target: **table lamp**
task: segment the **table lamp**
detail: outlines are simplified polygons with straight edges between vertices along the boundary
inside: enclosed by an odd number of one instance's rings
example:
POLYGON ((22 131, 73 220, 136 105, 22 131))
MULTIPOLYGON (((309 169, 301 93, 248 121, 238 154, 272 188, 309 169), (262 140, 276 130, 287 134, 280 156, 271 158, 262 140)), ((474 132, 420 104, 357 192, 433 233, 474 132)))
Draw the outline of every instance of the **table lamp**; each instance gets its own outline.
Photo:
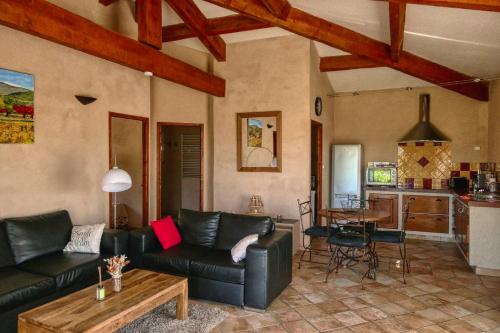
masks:
POLYGON ((116 193, 125 191, 131 188, 132 182, 130 175, 125 171, 117 167, 115 158, 115 164, 112 169, 106 172, 102 179, 101 184, 102 190, 106 192, 113 193, 113 219, 114 229, 116 229, 117 223, 117 197, 116 193))

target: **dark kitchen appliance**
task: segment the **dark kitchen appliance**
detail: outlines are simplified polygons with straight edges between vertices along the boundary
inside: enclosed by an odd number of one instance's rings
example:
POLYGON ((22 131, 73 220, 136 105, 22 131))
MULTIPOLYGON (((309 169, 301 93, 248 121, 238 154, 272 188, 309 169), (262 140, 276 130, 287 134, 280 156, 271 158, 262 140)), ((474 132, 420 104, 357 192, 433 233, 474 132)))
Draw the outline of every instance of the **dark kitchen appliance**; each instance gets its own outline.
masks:
POLYGON ((445 135, 430 122, 430 94, 421 94, 420 97, 419 122, 398 142, 442 142, 451 141, 445 135))
POLYGON ((468 194, 469 192, 469 180, 465 177, 452 177, 450 181, 450 188, 454 190, 457 194, 461 195, 468 194))

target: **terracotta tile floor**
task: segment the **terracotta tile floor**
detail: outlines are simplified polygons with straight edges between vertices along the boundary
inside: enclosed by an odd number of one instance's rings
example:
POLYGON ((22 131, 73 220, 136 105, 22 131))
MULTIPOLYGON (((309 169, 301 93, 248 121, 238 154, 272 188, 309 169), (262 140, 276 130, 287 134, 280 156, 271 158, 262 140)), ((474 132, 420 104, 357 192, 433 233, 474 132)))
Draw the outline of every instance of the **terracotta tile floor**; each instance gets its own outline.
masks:
MULTIPOLYGON (((293 281, 271 305, 265 313, 250 312, 233 306, 217 305, 229 312, 230 316, 211 332, 295 332, 376 333, 380 332, 463 333, 487 332, 500 333, 500 278, 479 276, 472 273, 454 243, 435 242, 418 240, 409 240, 407 244, 412 273, 407 276, 407 285, 403 284, 401 274, 394 261, 389 270, 389 263, 380 263, 376 281, 365 279, 365 289, 361 289, 359 272, 366 267, 362 265, 355 268, 356 272, 348 269, 341 269, 338 274, 331 274, 328 283, 324 282, 324 266, 316 264, 304 264, 301 269, 297 268, 298 255, 294 259, 293 281)), ((397 257, 398 249, 388 245, 377 248, 380 255, 397 257)))

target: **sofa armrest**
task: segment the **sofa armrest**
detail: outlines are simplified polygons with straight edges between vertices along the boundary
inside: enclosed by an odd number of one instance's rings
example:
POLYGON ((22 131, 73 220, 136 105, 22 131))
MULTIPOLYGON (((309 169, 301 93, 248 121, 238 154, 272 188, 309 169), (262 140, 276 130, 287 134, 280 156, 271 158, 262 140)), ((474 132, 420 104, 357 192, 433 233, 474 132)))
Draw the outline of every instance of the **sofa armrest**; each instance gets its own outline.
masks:
POLYGON ((100 249, 101 253, 109 255, 119 255, 128 253, 128 244, 129 236, 128 232, 122 230, 110 229, 104 229, 103 234, 101 240, 100 249))
POLYGON ((142 256, 146 253, 156 250, 160 250, 161 246, 152 228, 148 226, 143 228, 130 231, 129 236, 129 251, 132 264, 135 267, 142 267, 142 256))
POLYGON ((275 231, 270 234, 260 238, 257 243, 252 244, 247 248, 245 274, 245 306, 258 309, 266 309, 269 304, 289 285, 292 279, 292 233, 287 231, 275 231))

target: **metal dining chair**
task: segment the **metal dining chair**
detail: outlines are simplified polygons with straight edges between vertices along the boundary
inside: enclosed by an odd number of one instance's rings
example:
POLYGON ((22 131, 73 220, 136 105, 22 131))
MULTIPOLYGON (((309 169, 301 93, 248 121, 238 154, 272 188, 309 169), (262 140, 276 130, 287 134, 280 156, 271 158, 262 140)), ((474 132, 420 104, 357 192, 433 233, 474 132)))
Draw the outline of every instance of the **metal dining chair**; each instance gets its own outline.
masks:
POLYGON ((313 261, 313 254, 318 256, 329 257, 328 248, 324 249, 325 248, 316 247, 318 248, 313 247, 313 238, 324 238, 325 242, 330 233, 328 226, 312 225, 312 211, 311 200, 302 202, 301 203, 300 199, 296 199, 298 204, 301 228, 303 246, 304 250, 299 260, 298 268, 301 269, 301 263, 305 262, 321 264, 326 264, 323 262, 313 261), (304 260, 305 253, 309 253, 309 260, 304 260), (307 243, 306 238, 310 239, 307 243))
POLYGON ((375 279, 376 276, 374 256, 372 250, 370 234, 367 230, 368 223, 364 223, 364 212, 366 208, 364 202, 359 200, 352 200, 349 204, 351 208, 342 207, 346 212, 342 219, 345 223, 339 224, 336 218, 331 217, 332 233, 327 241, 332 252, 325 278, 326 283, 330 274, 334 271, 337 273, 340 266, 350 268, 361 262, 367 262, 368 268, 361 278, 361 285, 364 290, 363 282, 366 277, 375 279), (350 218, 348 214, 353 214, 350 218))
MULTIPOLYGON (((396 244, 399 246, 400 258, 403 265, 402 269, 403 281, 406 285, 405 273, 410 273, 410 266, 409 261, 407 257, 406 240, 406 229, 407 221, 409 216, 410 208, 410 204, 409 202, 405 204, 403 211, 403 222, 401 231, 397 230, 375 230, 371 236, 373 252, 375 256, 375 261, 377 268, 379 264, 379 257, 376 251, 376 243, 383 243, 396 244)), ((389 259, 399 259, 395 258, 389 257, 389 259)))

